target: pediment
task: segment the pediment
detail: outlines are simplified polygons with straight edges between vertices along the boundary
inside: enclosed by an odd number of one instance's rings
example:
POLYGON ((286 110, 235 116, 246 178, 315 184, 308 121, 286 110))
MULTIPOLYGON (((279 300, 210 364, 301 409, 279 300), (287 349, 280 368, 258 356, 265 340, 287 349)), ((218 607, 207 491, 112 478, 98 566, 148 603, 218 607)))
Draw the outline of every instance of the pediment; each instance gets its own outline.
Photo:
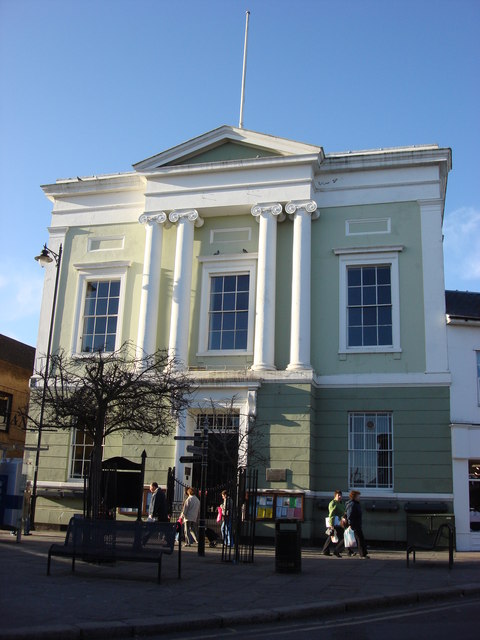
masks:
POLYGON ((199 136, 133 165, 134 170, 144 172, 166 167, 205 163, 211 163, 270 157, 281 157, 317 153, 322 151, 321 147, 293 141, 286 139, 225 125, 199 136))

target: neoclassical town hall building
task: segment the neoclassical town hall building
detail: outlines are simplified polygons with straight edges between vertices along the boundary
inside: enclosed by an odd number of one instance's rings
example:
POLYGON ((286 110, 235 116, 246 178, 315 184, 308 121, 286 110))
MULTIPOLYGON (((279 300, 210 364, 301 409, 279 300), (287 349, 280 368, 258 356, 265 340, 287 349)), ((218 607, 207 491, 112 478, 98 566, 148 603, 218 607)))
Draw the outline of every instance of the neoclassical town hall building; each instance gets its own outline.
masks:
MULTIPOLYGON (((369 514, 364 525, 370 539, 405 540, 405 504, 419 502, 444 503, 452 511, 452 458, 449 419, 449 385, 443 268, 442 225, 447 177, 451 164, 451 151, 434 145, 331 153, 317 147, 226 125, 137 163, 130 172, 60 180, 42 188, 53 204, 48 245, 53 250, 63 249, 52 347, 75 355, 99 349, 113 351, 128 339, 150 354, 160 347, 175 353, 197 388, 178 426, 178 434, 191 434, 208 407, 233 405, 236 418, 212 424, 212 432, 245 432, 250 415, 265 432, 264 447, 268 462, 260 471, 259 533, 269 533, 276 514, 303 518, 302 535, 312 540, 324 535, 324 503, 334 489, 359 489, 369 514)), ((79 505, 83 471, 90 447, 82 433, 45 432, 39 467, 37 523, 65 524, 79 505)), ((181 480, 190 483, 196 470, 178 460, 184 453, 184 441, 140 439, 128 435, 105 442, 105 459, 118 454, 137 461, 144 447, 147 452, 147 476, 165 484, 167 468, 174 466, 181 480)), ((37 367, 46 351, 55 273, 55 265, 47 267, 37 352, 37 367)), ((33 453, 25 459, 33 471, 33 453)))

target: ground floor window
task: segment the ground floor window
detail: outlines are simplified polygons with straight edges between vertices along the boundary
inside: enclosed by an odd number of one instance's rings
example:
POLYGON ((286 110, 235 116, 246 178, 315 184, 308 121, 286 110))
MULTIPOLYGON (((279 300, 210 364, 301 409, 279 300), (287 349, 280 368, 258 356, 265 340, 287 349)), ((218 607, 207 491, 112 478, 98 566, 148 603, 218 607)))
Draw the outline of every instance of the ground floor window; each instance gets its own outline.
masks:
POLYGON ((480 460, 469 460, 469 495, 470 517, 470 527, 471 531, 480 531, 480 460))
POLYGON ((393 489, 393 421, 391 412, 351 412, 349 416, 349 485, 353 488, 367 488, 388 490, 393 489))
POLYGON ((93 448, 93 438, 88 434, 78 429, 74 429, 72 437, 71 452, 71 458, 69 474, 70 479, 82 479, 89 474, 91 455, 93 448))

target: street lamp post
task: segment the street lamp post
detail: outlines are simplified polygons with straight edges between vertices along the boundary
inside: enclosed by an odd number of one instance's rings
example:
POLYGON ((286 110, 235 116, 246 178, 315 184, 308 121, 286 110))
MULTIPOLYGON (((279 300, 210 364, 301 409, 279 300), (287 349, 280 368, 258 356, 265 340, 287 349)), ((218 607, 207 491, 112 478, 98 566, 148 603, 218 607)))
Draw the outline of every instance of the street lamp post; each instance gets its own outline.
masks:
POLYGON ((41 264, 42 268, 54 261, 56 266, 56 274, 51 313, 49 334, 46 355, 44 379, 38 428, 38 436, 32 492, 31 498, 30 519, 30 528, 35 531, 35 513, 37 497, 37 488, 39 465, 41 442, 43 426, 44 411, 49 373, 51 349, 56 307, 56 302, 62 252, 62 244, 59 248, 58 254, 48 248, 45 243, 42 253, 34 258, 41 264))

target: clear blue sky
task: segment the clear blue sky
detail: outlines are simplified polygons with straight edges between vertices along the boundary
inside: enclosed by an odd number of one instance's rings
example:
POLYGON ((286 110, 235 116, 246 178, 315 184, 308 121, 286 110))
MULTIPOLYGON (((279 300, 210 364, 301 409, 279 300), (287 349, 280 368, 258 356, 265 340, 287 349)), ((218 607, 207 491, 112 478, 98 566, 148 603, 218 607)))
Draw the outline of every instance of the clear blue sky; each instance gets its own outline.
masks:
POLYGON ((0 333, 35 346, 44 273, 33 259, 47 240, 51 206, 39 187, 58 178, 129 171, 134 163, 223 124, 238 125, 246 9, 251 10, 244 128, 323 146, 326 152, 433 143, 453 149, 453 170, 449 175, 445 220, 446 288, 480 291, 480 178, 479 174, 480 124, 480 0, 103 0, 0 0, 0 201, 2 240, 0 259, 0 333))

